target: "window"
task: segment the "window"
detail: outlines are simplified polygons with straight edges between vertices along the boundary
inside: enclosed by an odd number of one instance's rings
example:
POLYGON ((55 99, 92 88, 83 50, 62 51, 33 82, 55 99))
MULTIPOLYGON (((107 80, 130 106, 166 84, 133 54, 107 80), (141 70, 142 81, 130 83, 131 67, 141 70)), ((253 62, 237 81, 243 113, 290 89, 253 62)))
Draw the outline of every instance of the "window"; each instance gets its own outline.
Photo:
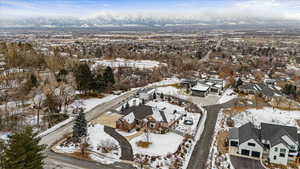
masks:
POLYGON ((279 156, 281 157, 285 157, 285 153, 280 153, 279 156))
POLYGON ((242 156, 243 155, 249 156, 250 155, 250 151, 248 150, 242 149, 241 152, 242 156))
POLYGON ((230 143, 230 147, 231 146, 237 147, 238 146, 238 142, 236 141, 231 141, 230 143))
POLYGON ((254 151, 252 151, 251 154, 252 157, 256 157, 259 158, 260 156, 260 152, 254 151))
POLYGON ((255 143, 250 143, 249 141, 248 146, 250 146, 255 147, 255 143))
POLYGON ((286 149, 280 149, 280 153, 285 153, 286 151, 286 149))
POLYGON ((278 150, 277 146, 276 148, 275 146, 274 151, 277 152, 278 150))
POLYGON ((277 158, 277 156, 274 156, 273 159, 276 160, 277 158))

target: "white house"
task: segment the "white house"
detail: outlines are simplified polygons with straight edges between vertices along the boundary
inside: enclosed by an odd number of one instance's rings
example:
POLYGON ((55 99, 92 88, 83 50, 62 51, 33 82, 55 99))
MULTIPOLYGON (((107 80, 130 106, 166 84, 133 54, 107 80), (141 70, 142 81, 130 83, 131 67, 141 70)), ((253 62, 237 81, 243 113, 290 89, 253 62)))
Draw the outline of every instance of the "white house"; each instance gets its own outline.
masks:
POLYGON ((272 163, 284 165, 287 165, 289 161, 294 161, 298 162, 299 146, 299 135, 296 127, 292 127, 272 124, 262 123, 261 124, 260 128, 256 127, 251 123, 248 123, 238 128, 234 128, 230 129, 229 142, 229 153, 232 155, 240 156, 248 158, 257 159, 263 158, 267 159, 272 163))
POLYGON ((197 96, 203 97, 207 96, 210 90, 210 86, 204 84, 198 83, 197 85, 192 88, 191 87, 192 95, 197 96))

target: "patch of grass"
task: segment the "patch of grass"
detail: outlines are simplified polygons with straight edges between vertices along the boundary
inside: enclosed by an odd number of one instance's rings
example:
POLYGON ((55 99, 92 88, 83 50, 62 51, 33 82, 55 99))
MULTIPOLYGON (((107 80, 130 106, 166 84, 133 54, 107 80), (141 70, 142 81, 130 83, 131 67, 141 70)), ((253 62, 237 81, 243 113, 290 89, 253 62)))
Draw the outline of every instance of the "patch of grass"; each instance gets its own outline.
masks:
POLYGON ((152 143, 151 142, 139 141, 135 143, 137 144, 137 146, 144 148, 149 148, 149 147, 152 143))

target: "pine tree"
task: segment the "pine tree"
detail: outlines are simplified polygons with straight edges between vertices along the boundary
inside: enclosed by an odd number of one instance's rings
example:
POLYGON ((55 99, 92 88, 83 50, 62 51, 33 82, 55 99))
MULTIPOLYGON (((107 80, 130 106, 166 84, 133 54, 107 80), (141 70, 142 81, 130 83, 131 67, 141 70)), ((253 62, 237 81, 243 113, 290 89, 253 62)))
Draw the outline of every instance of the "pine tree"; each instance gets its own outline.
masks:
POLYGON ((115 84, 115 81, 113 71, 111 67, 107 67, 105 70, 104 74, 103 75, 103 79, 107 86, 107 87, 111 86, 115 84))
POLYGON ((130 106, 128 102, 127 102, 125 106, 126 109, 130 108, 130 106))
POLYGON ((80 142, 81 138, 86 137, 87 135, 87 122, 85 118, 85 114, 83 113, 83 109, 82 112, 81 110, 75 120, 75 122, 73 128, 73 136, 74 142, 80 142))
POLYGON ((162 92, 160 95, 161 100, 162 99, 164 99, 164 94, 162 92))
POLYGON ((157 98, 156 93, 155 91, 153 94, 153 99, 155 100, 157 98))
POLYGON ((93 75, 88 65, 86 64, 80 64, 76 69, 74 72, 75 78, 75 82, 76 80, 78 90, 87 91, 91 90, 93 88, 92 83, 93 85, 94 81, 93 75))
POLYGON ((36 136, 38 134, 33 132, 32 128, 28 127, 23 130, 23 131, 16 133, 10 136, 7 144, 4 149, 3 156, 3 169, 43 169, 44 161, 45 157, 42 152, 46 149, 45 145, 39 145, 40 138, 36 136))

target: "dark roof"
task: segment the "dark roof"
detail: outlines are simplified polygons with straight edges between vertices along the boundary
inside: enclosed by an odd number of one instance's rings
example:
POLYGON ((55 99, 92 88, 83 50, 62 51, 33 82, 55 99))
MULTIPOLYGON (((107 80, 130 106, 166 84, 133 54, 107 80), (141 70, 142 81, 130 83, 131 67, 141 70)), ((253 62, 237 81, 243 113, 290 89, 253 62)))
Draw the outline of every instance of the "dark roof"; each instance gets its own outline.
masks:
POLYGON ((126 116, 127 115, 131 113, 132 111, 134 114, 136 119, 138 120, 142 120, 149 116, 153 114, 153 110, 151 106, 144 105, 140 105, 138 106, 134 106, 127 108, 126 108, 122 111, 119 113, 126 116))
POLYGON ((261 123, 261 138, 266 140, 270 140, 271 144, 272 145, 276 145, 281 142, 282 139, 280 138, 285 135, 286 135, 292 139, 292 140, 297 141, 299 140, 297 132, 297 128, 295 127, 285 126, 273 124, 263 123, 261 123))
POLYGON ((229 132, 229 139, 239 139, 239 129, 237 128, 231 128, 229 132))
POLYGON ((245 82, 237 88, 241 89, 254 90, 256 90, 255 85, 254 83, 247 83, 245 82))
POLYGON ((269 97, 273 97, 275 94, 282 95, 282 93, 278 90, 272 87, 272 88, 267 85, 263 83, 259 83, 261 84, 257 84, 259 88, 258 87, 259 91, 260 92, 264 95, 269 97))
POLYGON ((260 130, 254 127, 255 126, 251 123, 249 122, 239 128, 239 144, 241 144, 251 139, 253 139, 259 144, 262 146, 263 146, 261 142, 260 141, 260 130))

